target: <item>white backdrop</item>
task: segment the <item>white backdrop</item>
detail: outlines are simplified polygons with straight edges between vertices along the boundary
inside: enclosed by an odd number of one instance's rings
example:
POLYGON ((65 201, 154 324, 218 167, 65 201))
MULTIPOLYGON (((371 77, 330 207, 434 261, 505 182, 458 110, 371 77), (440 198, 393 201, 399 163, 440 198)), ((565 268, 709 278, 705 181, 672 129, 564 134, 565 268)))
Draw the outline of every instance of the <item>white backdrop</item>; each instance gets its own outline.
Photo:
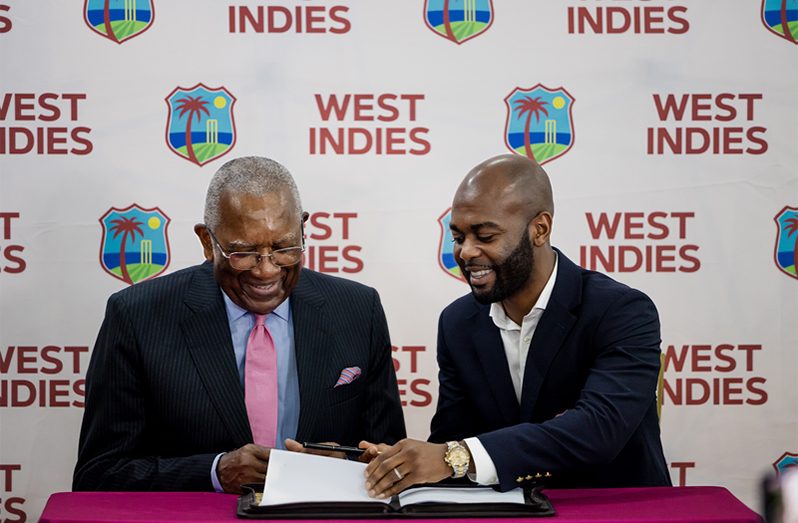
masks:
MULTIPOLYGON (((83 378, 108 295, 127 286, 117 267, 124 235, 130 280, 199 263, 203 255, 191 227, 200 220, 209 177, 225 160, 244 155, 265 155, 284 163, 295 176, 311 219, 307 265, 377 287, 386 306, 410 436, 426 438, 437 395, 435 341, 439 310, 469 289, 442 268, 440 218, 447 210, 458 182, 475 163, 507 150, 505 129, 523 134, 524 115, 504 103, 517 88, 546 103, 530 121, 530 143, 552 178, 556 207, 553 243, 579 264, 602 271, 651 295, 660 310, 666 366, 661 424, 666 455, 676 485, 723 485, 755 509, 761 475, 798 461, 798 323, 798 285, 793 258, 798 231, 798 44, 780 33, 781 0, 475 0, 448 0, 450 36, 442 22, 444 0, 340 0, 224 1, 129 0, 126 22, 123 0, 110 0, 107 25, 101 0, 0 1, 0 431, 0 521, 36 520, 51 492, 69 490, 82 412, 83 378), (140 230, 106 238, 100 220, 110 211, 109 220, 136 219, 140 230), (544 120, 557 120, 557 133, 544 143, 544 120), (189 114, 193 155, 182 148, 189 114), (141 266, 139 252, 152 252, 151 265, 141 266), (152 213, 124 214, 133 204, 152 213), (333 96, 341 111, 326 114, 333 96)), ((798 0, 784 0, 784 15, 798 25, 798 0)))

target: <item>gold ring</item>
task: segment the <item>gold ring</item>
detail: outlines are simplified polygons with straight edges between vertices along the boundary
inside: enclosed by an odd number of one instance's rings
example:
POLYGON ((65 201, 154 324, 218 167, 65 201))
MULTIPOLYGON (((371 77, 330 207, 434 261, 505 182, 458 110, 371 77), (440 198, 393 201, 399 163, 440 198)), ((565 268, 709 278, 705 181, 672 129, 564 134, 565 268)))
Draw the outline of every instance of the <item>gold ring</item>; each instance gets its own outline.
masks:
POLYGON ((403 477, 399 471, 398 472, 398 468, 394 468, 393 470, 399 481, 400 481, 404 478, 403 477))

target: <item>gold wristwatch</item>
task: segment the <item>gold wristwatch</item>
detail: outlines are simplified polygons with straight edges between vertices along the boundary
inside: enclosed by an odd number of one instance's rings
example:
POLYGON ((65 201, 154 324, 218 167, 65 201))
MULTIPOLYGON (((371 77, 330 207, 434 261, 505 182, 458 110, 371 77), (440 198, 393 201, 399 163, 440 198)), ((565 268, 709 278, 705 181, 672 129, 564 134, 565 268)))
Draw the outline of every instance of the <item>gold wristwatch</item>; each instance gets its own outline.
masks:
POLYGON ((444 456, 444 460, 448 465, 452 467, 453 471, 452 478, 460 478, 465 476, 469 468, 470 460, 470 454, 467 448, 456 441, 450 441, 446 443, 448 448, 444 456))

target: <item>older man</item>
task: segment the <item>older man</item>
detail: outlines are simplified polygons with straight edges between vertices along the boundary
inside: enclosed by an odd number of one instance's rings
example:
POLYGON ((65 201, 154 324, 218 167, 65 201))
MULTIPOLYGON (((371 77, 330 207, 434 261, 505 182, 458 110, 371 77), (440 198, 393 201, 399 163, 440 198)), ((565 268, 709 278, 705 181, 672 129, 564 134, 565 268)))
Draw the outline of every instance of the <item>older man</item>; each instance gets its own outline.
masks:
POLYGON ((74 490, 210 490, 238 492, 242 483, 263 481, 271 447, 300 448, 293 439, 354 445, 362 439, 394 441, 406 436, 386 322, 377 292, 363 285, 302 269, 304 214, 294 180, 283 166, 267 158, 247 157, 226 162, 212 178, 206 198, 204 223, 195 226, 207 262, 131 287, 111 296, 87 374, 87 397, 73 486, 74 490))
POLYGON ((610 487, 671 485, 660 439, 655 393, 660 361, 660 327, 656 307, 646 295, 596 272, 583 270, 550 245, 554 209, 550 181, 537 163, 515 154, 491 158, 474 168, 460 184, 453 201, 450 225, 455 244, 454 255, 473 292, 451 303, 440 315, 438 345, 440 394, 429 443, 405 440, 392 447, 381 446, 382 452, 367 467, 367 486, 374 496, 388 496, 413 484, 466 476, 481 484, 497 484, 502 491, 534 482, 552 487, 610 487))

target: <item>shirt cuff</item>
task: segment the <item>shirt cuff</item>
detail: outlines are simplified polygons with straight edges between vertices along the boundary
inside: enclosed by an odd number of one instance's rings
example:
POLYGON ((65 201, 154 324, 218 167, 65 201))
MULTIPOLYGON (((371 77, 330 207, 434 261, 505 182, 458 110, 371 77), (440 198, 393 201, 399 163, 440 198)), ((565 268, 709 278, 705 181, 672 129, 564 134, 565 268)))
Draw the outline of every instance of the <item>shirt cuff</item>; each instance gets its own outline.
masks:
POLYGON ((225 453, 221 453, 217 455, 212 464, 211 473, 211 479, 213 487, 216 492, 223 492, 223 488, 221 485, 216 472, 218 463, 220 459, 225 453))
POLYGON ((475 474, 468 473, 469 479, 481 485, 489 485, 498 484, 498 479, 495 465, 484 447, 477 437, 474 437, 463 440, 468 447, 473 462, 475 467, 475 474))

